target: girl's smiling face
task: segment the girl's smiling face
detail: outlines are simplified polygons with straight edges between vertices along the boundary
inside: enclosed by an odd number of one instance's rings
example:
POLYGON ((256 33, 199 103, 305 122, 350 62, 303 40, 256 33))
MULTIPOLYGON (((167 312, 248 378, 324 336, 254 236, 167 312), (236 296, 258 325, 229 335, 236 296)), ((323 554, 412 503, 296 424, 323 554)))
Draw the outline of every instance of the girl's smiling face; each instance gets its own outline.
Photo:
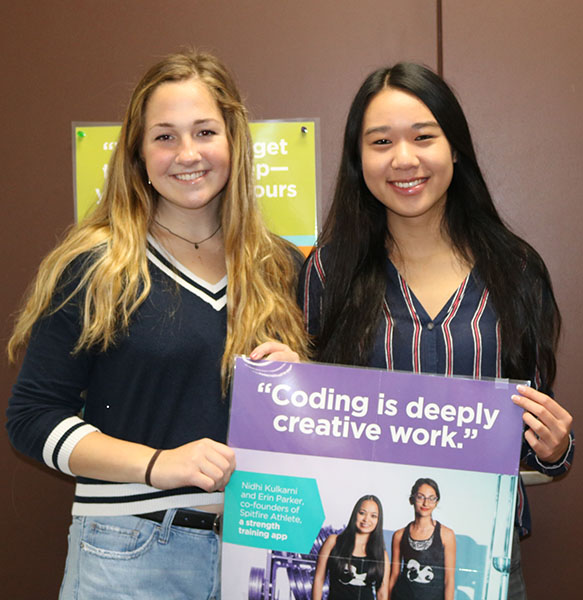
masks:
POLYGON ((436 492, 432 486, 424 483, 418 489, 413 497, 413 501, 416 514, 423 516, 427 516, 431 515, 437 504, 438 500, 436 492))
POLYGON ((200 209, 210 204, 217 205, 218 199, 228 180, 230 173, 230 151, 225 122, 219 107, 205 84, 194 78, 186 80, 162 83, 153 92, 146 107, 144 133, 142 143, 142 155, 151 184, 159 195, 160 209, 200 209))
POLYGON ((376 94, 370 102, 364 114, 361 138, 361 155, 363 176, 368 189, 386 208, 388 226, 395 219, 414 219, 429 215, 442 217, 448 190, 453 175, 454 159, 451 147, 436 119, 424 103, 411 93, 389 87, 376 94))
POLYGON ((361 533, 371 533, 375 530, 378 523, 379 515, 379 510, 377 504, 372 500, 364 500, 357 512, 355 525, 358 532, 361 533))

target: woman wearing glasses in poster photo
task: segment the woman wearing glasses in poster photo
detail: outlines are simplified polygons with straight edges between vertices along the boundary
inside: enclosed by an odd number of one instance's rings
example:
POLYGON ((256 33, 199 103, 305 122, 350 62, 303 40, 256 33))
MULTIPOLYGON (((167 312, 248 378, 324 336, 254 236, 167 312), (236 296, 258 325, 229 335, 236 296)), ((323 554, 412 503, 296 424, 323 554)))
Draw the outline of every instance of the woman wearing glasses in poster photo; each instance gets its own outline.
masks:
POLYGON ((454 586, 456 551, 456 543, 454 531, 433 518, 433 512, 439 503, 440 495, 438 484, 431 478, 421 478, 416 481, 411 490, 409 501, 414 508, 414 520, 405 527, 398 530, 393 534, 392 547, 391 572, 389 582, 389 597, 393 600, 415 599, 430 600, 454 600, 454 586))

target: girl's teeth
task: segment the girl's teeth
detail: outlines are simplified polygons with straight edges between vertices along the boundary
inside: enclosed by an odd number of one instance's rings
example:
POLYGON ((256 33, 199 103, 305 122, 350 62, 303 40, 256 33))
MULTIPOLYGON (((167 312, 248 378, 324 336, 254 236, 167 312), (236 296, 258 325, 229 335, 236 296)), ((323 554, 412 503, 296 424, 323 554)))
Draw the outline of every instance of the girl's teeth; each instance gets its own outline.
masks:
POLYGON ((201 171, 199 172, 190 173, 184 174, 180 174, 176 175, 176 178, 183 181, 190 181, 195 179, 203 175, 205 171, 201 171))
POLYGON ((418 185, 424 181, 423 179, 416 179, 416 180, 405 182, 398 182, 396 181, 392 183, 397 187, 404 189, 410 188, 415 186, 418 185))

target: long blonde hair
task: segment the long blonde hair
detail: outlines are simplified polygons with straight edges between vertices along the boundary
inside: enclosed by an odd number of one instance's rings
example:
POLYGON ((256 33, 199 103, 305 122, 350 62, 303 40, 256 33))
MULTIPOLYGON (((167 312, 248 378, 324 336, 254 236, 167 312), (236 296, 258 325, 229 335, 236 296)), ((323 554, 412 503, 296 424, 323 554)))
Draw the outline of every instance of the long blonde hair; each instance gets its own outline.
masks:
POLYGON ((221 213, 228 281, 227 296, 227 334, 221 368, 224 393, 228 386, 235 354, 249 354, 257 344, 274 339, 287 344, 303 357, 307 356, 308 344, 295 298, 296 272, 291 245, 267 230, 260 215, 254 193, 252 173, 252 144, 246 113, 234 80, 222 62, 208 53, 183 52, 168 56, 148 70, 134 90, 122 126, 118 143, 110 161, 107 180, 101 200, 94 212, 70 230, 63 241, 43 260, 17 321, 8 346, 9 360, 14 361, 20 348, 27 343, 34 323, 48 311, 55 311, 83 289, 82 330, 74 351, 92 348, 106 350, 127 330, 132 315, 149 294, 151 282, 146 257, 147 234, 156 210, 157 193, 148 184, 145 166, 140 154, 147 102, 156 88, 164 82, 195 78, 207 86, 224 117, 231 154, 230 176, 222 197, 221 213), (76 289, 58 306, 52 306, 57 284, 72 261, 84 253, 90 254, 86 269, 76 289))

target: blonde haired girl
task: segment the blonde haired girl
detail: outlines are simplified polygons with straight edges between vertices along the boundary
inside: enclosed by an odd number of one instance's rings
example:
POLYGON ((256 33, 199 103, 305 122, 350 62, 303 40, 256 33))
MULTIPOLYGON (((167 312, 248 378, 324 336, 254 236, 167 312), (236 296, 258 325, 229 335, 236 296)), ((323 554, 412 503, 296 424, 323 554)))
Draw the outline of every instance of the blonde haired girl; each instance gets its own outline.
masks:
POLYGON ((258 358, 297 360, 308 351, 300 314, 293 298, 298 260, 291 246, 265 229, 253 195, 251 142, 245 109, 232 77, 219 60, 208 54, 185 52, 167 56, 146 73, 133 92, 112 159, 102 201, 91 215, 70 231, 62 243, 45 258, 7 346, 11 361, 27 345, 25 359, 8 408, 8 431, 16 448, 77 479, 67 566, 60 596, 89 598, 118 596, 180 598, 218 598, 218 528, 222 491, 236 465, 233 453, 225 444, 229 403, 226 399, 235 354, 243 353, 258 358))

